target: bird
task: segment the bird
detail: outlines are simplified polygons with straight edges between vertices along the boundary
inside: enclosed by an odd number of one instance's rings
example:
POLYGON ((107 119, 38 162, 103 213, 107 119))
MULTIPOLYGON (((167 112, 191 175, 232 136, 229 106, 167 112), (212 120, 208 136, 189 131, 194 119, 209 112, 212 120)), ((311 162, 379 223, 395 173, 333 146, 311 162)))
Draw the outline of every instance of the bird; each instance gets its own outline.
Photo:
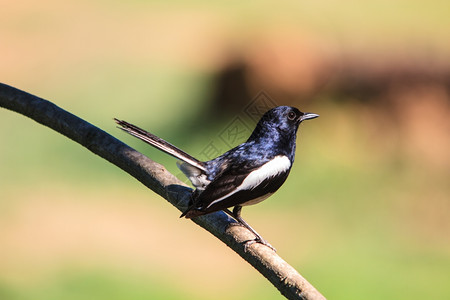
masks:
POLYGON ((246 228, 255 235, 255 239, 244 242, 245 250, 253 243, 260 243, 267 246, 275 251, 275 249, 254 230, 241 216, 242 207, 259 203, 266 199, 278 190, 286 180, 294 162, 296 146, 296 137, 299 126, 303 121, 318 118, 318 114, 301 112, 298 108, 287 106, 278 106, 269 110, 262 116, 248 139, 244 142, 221 155, 209 161, 200 161, 182 150, 153 134, 123 120, 114 119, 121 129, 160 150, 180 160, 177 164, 180 170, 188 177, 195 189, 192 194, 188 207, 180 217, 191 218, 219 211, 223 211, 235 219, 237 223, 246 228))

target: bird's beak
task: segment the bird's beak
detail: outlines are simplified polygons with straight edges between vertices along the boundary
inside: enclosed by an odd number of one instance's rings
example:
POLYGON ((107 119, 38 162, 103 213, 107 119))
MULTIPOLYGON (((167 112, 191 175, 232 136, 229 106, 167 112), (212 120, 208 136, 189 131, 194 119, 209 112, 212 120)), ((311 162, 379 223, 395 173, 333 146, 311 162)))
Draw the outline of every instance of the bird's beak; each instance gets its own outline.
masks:
POLYGON ((319 117, 319 115, 318 114, 310 113, 305 113, 300 117, 300 121, 302 121, 312 119, 319 117))

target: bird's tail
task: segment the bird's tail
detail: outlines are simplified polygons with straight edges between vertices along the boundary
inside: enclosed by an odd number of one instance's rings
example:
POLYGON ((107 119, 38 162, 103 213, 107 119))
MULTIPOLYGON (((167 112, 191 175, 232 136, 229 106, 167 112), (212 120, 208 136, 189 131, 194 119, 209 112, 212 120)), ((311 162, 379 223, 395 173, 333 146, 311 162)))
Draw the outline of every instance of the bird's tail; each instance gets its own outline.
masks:
POLYGON ((197 210, 191 206, 192 207, 187 207, 189 208, 185 210, 180 217, 181 218, 185 217, 186 218, 190 219, 195 217, 207 214, 208 213, 204 212, 197 210))
POLYGON ((142 129, 123 120, 119 120, 115 118, 115 122, 120 126, 119 128, 151 145, 156 148, 161 150, 179 159, 196 168, 205 172, 207 171, 205 167, 203 162, 200 161, 171 144, 164 140, 142 129))

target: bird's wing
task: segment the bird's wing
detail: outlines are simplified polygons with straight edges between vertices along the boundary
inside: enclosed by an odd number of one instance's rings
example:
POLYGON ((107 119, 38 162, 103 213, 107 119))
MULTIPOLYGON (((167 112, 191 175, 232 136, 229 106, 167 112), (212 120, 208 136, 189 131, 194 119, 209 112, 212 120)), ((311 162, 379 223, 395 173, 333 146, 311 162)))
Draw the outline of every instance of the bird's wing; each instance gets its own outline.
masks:
POLYGON ((285 156, 277 156, 263 164, 255 162, 249 165, 233 165, 225 170, 215 178, 197 198, 193 200, 194 204, 182 215, 188 217, 208 213, 239 205, 247 205, 258 202, 257 199, 263 200, 263 197, 268 196, 276 191, 285 181, 289 173, 291 166, 290 160, 285 156), (188 211, 192 211, 191 215, 188 211))
POLYGON ((117 124, 121 126, 119 128, 151 145, 156 148, 165 152, 168 154, 173 156, 204 172, 205 172, 206 174, 207 170, 203 162, 200 161, 171 144, 164 140, 134 125, 122 120, 114 119, 117 124))

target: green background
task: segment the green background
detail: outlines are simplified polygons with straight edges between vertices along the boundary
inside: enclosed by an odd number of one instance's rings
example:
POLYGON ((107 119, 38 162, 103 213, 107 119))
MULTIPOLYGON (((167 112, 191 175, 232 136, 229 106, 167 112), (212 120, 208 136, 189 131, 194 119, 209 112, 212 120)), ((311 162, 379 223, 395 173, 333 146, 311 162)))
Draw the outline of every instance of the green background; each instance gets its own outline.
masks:
MULTIPOLYGON (((293 266, 329 299, 450 299, 450 183, 449 91, 433 81, 424 88, 413 85, 391 90, 390 97, 401 94, 400 109, 389 112, 382 97, 370 104, 345 95, 313 92, 305 82, 320 67, 338 79, 340 67, 354 63, 374 71, 379 60, 382 66, 401 60, 404 65, 448 68, 450 50, 448 1, 296 1, 220 2, 198 1, 30 1, 2 3, 0 15, 0 81, 51 101, 101 128, 179 174, 174 160, 116 129, 113 116, 141 126, 197 156, 211 140, 220 142, 219 134, 235 116, 242 116, 243 108, 217 117, 211 108, 217 88, 217 76, 231 61, 246 61, 251 68, 246 77, 250 99, 264 89, 278 105, 292 105, 322 115, 300 127, 296 161, 290 176, 282 189, 263 204, 243 209, 243 217, 278 250, 278 254, 293 266), (299 73, 280 73, 297 64, 302 66, 314 60, 323 61, 299 73)), ((282 297, 273 286, 223 244, 188 220, 178 219, 179 212, 128 175, 64 137, 24 117, 5 110, 0 110, 0 299, 274 299, 282 297)))

